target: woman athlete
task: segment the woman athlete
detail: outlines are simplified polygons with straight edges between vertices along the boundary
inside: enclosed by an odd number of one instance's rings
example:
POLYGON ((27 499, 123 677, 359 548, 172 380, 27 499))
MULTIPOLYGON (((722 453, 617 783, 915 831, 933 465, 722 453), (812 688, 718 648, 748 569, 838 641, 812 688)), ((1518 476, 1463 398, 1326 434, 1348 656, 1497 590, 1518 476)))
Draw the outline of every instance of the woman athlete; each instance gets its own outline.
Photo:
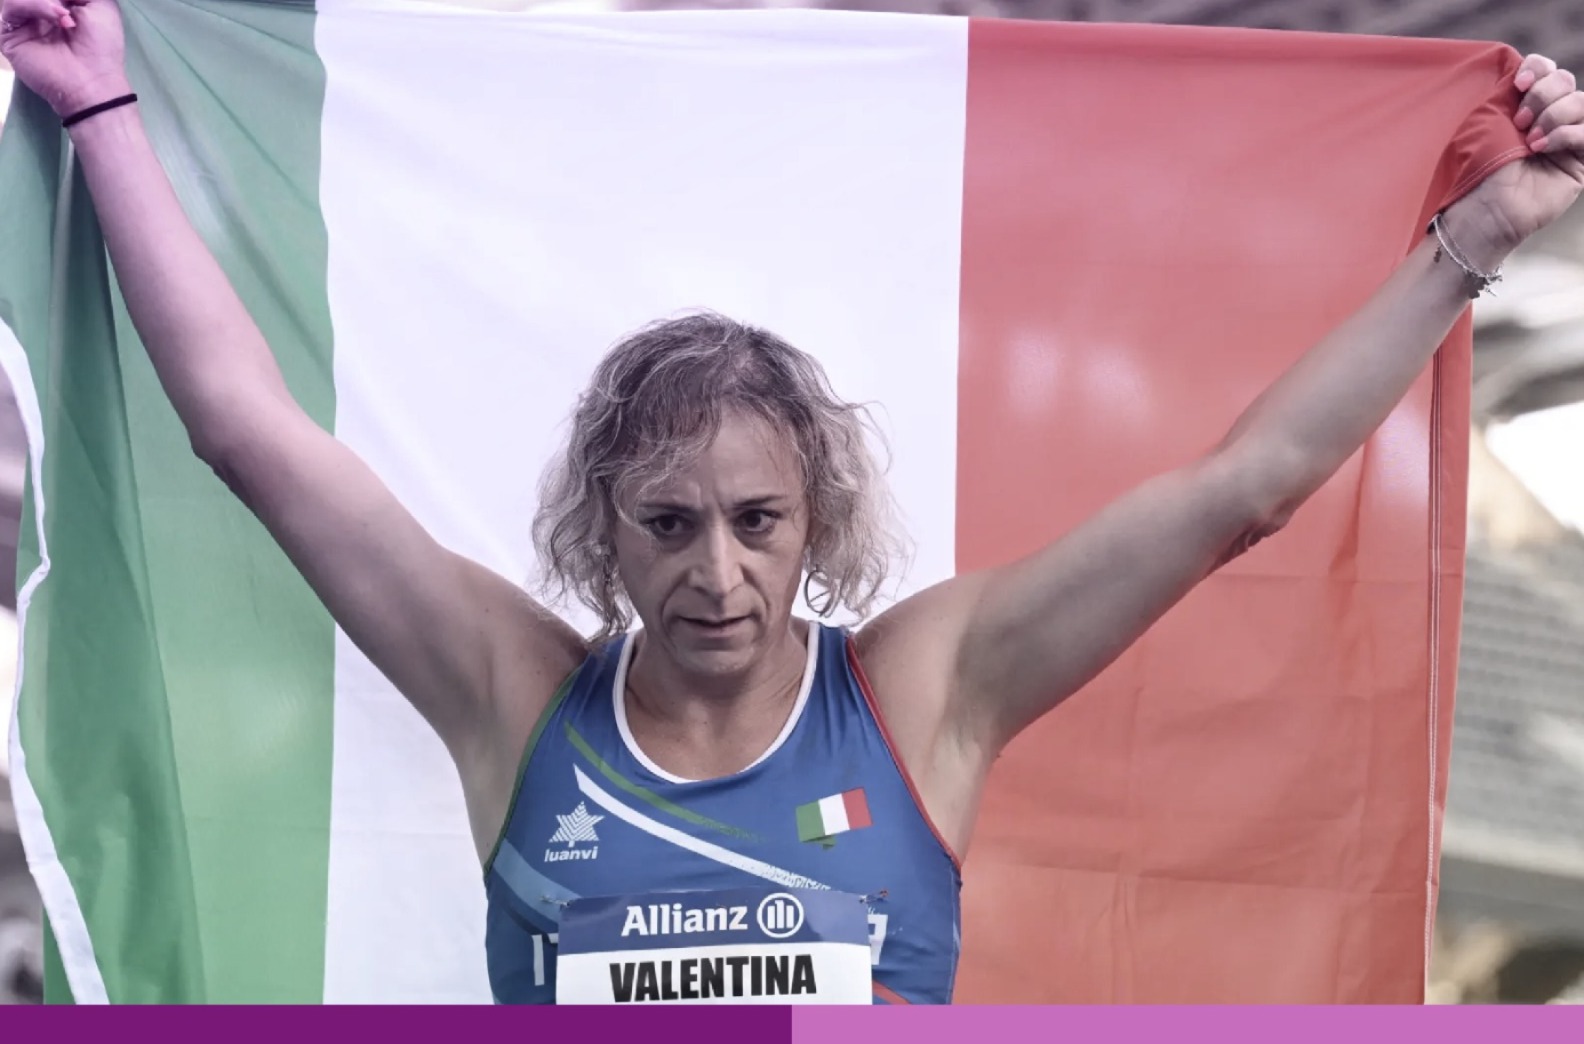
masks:
MULTIPOLYGON (((345 631, 437 731, 457 765, 488 895, 488 965, 499 1001, 555 1001, 562 920, 579 900, 669 892, 675 901, 627 903, 618 934, 637 956, 610 962, 612 990, 637 998, 775 991, 771 957, 694 958, 656 973, 652 935, 684 937, 693 925, 728 940, 742 890, 848 894, 863 903, 875 1000, 949 1002, 958 952, 958 856, 967 848, 985 775, 1007 742, 1099 672, 1209 573, 1276 531, 1378 428, 1425 367, 1485 274, 1573 203, 1584 184, 1584 96, 1569 73, 1532 54, 1517 71, 1515 122, 1532 154, 1497 170, 1449 210, 1370 299, 1257 398, 1217 445, 1191 464, 1148 481, 1033 555, 1005 567, 957 576, 894 605, 851 634, 792 614, 805 585, 817 607, 865 612, 889 567, 884 498, 856 410, 832 394, 816 361, 768 333, 706 314, 643 329, 610 351, 578 404, 568 448, 546 481, 534 537, 549 575, 600 615, 603 632, 587 640, 512 583, 438 546, 359 458, 314 423, 288 393, 270 348, 183 213, 131 103, 96 113, 69 128, 131 316, 196 450, 272 533, 345 631)), ((120 16, 113 0, 3 0, 0 48, 20 80, 67 118, 128 93, 120 16)), ((778 906, 754 938, 771 941, 793 916, 778 906)), ((779 987, 824 990, 796 968, 779 987)))

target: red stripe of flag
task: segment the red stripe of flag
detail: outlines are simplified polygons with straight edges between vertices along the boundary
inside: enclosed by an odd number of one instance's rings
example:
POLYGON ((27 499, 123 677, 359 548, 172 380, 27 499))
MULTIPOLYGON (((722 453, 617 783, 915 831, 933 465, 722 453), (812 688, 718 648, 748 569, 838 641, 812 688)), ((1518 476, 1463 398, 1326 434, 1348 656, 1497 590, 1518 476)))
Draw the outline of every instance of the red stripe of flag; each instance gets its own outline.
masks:
POLYGON ((854 830, 868 827, 872 825, 872 820, 864 791, 860 788, 845 792, 841 795, 848 821, 849 828, 854 830))
MULTIPOLYGON (((1421 1003, 1424 994, 1432 815, 1444 802, 1455 670, 1469 423, 1470 328, 1466 315, 1393 418, 1281 534, 1209 579, 1068 705, 1038 722, 1005 753, 987 782, 963 899, 967 929, 956 999, 968 1003, 1421 1003)), ((988 19, 970 23, 962 256, 956 568, 963 573, 1010 562, 1082 523, 1122 492, 1209 449, 1269 382, 1368 296, 1423 233, 1429 214, 1523 146, 1510 118, 1517 55, 1495 44, 1193 29, 1161 25, 1103 26, 988 19)))

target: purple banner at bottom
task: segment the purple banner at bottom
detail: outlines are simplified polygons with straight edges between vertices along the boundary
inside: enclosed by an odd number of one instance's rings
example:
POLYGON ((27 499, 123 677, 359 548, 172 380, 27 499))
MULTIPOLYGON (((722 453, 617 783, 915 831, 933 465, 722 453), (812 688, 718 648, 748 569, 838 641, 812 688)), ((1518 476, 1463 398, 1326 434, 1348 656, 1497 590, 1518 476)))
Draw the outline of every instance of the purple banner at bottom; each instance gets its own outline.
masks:
POLYGON ((1432 1034, 1436 1044, 1481 1044, 1512 1039, 1527 1044, 1575 1044, 1584 1039, 1584 1007, 1051 1007, 861 1008, 663 1007, 504 1008, 498 1007, 215 1007, 11 1008, 0 1011, 0 1034, 5 1040, 92 1041, 148 1033, 179 1040, 201 1035, 230 1044, 277 1044, 290 1039, 321 1039, 321 1034, 357 1039, 372 1033, 384 1042, 453 1040, 464 1034, 499 1031, 563 1034, 575 1040, 642 1039, 645 1044, 695 1044, 719 1040, 743 1044, 868 1044, 898 1033, 910 1044, 961 1044, 965 1039, 990 1044, 1059 1039, 1081 1042, 1175 1044, 1205 1040, 1292 1044, 1359 1044, 1421 1040, 1432 1034))
POLYGON ((800 1009, 792 1015, 792 1044, 868 1044, 898 1033, 910 1044, 1000 1044, 1058 1039, 1075 1042, 1178 1044, 1200 1041, 1256 1041, 1262 1044, 1359 1044, 1433 1039, 1438 1044, 1489 1044, 1493 1041, 1520 1041, 1524 1044, 1577 1044, 1584 1039, 1584 1007, 1058 1007, 963 1007, 948 1008, 800 1009))

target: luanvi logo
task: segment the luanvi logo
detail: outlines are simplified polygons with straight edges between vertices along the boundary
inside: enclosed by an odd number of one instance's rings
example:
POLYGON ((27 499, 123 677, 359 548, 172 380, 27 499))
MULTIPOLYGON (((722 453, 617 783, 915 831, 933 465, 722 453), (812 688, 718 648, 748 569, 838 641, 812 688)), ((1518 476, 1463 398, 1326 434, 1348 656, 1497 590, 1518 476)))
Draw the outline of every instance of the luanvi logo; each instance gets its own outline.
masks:
POLYGON ((548 863, 572 860, 591 860, 597 858, 599 839, 594 826, 606 817, 588 812, 585 802, 580 802, 569 814, 556 816, 559 826, 549 839, 549 845, 565 844, 565 848, 550 847, 545 850, 544 861, 548 863), (593 847, 579 848, 579 844, 587 844, 593 847))

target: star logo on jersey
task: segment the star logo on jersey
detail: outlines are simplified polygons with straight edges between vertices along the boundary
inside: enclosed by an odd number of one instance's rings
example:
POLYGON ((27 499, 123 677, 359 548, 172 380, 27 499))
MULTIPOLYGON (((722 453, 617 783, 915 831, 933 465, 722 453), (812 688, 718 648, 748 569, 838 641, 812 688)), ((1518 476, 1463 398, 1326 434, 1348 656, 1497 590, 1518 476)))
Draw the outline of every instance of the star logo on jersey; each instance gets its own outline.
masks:
POLYGON ((588 860, 597 858, 599 840, 595 827, 606 816, 593 814, 587 810, 585 802, 581 802, 568 814, 555 816, 559 826, 549 838, 549 845, 565 844, 565 848, 546 848, 544 855, 544 862, 557 862, 573 860, 588 860), (582 843, 592 844, 590 848, 577 848, 582 843))

